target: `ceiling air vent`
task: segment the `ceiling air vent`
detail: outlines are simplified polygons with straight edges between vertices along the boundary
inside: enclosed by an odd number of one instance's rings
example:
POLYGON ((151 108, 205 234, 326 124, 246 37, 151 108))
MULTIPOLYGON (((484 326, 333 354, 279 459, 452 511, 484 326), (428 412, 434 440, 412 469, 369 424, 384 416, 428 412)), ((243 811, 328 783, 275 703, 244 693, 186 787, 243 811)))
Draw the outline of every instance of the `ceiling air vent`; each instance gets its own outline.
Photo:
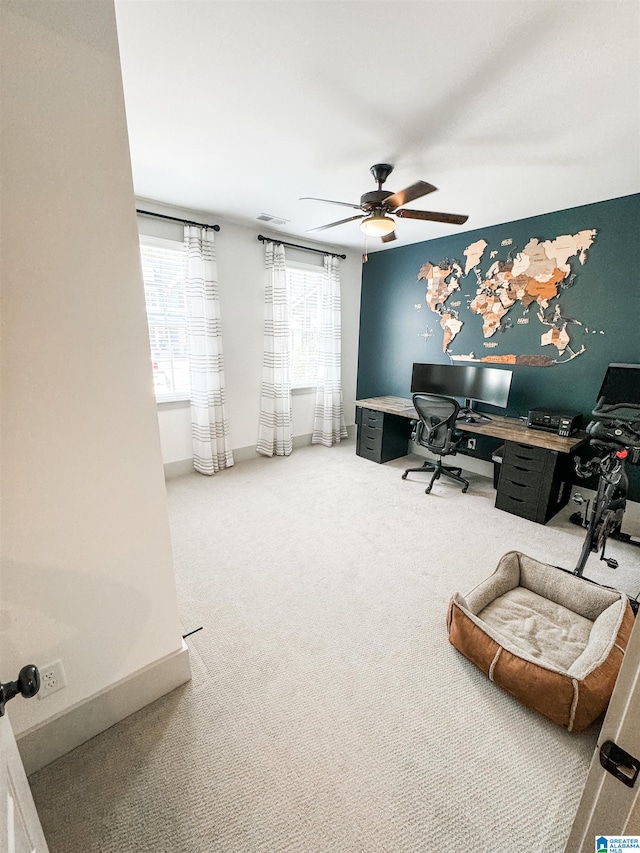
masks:
POLYGON ((283 218, 264 213, 259 214, 256 219, 263 222, 268 222, 274 225, 283 225, 290 221, 283 218))

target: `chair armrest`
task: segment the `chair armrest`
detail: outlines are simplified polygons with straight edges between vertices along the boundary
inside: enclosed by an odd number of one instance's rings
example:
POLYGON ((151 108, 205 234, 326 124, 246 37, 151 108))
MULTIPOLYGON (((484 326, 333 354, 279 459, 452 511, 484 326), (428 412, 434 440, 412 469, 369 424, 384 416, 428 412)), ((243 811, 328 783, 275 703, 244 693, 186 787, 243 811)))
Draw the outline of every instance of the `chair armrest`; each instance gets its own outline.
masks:
POLYGON ((468 440, 471 436, 467 433, 462 431, 459 432, 454 429, 451 435, 451 451, 456 451, 464 448, 468 440))

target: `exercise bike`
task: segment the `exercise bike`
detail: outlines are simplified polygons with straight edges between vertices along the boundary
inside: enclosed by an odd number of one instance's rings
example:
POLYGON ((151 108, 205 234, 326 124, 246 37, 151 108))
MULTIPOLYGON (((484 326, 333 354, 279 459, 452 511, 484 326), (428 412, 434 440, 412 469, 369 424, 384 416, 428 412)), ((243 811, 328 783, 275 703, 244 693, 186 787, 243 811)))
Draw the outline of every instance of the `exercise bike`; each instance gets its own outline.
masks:
POLYGON ((628 487, 627 464, 638 464, 640 460, 640 405, 628 404, 606 404, 602 397, 592 412, 593 419, 587 426, 591 446, 600 452, 594 459, 584 462, 576 458, 575 469, 578 476, 585 479, 599 473, 598 485, 588 521, 585 512, 586 535, 574 574, 582 577, 589 554, 600 552, 600 559, 611 568, 618 568, 618 561, 606 556, 606 544, 609 537, 640 546, 640 540, 620 531, 626 506, 628 487))

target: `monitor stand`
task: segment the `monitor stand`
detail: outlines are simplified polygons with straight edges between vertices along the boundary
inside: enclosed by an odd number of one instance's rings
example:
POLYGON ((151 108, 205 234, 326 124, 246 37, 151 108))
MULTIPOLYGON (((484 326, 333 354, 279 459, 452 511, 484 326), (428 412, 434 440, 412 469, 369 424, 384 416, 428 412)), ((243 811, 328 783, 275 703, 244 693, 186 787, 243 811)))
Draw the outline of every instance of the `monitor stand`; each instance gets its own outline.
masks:
POLYGON ((492 418, 485 414, 475 410, 473 407, 473 400, 466 398, 464 407, 461 407, 458 417, 458 420, 464 420, 465 423, 474 423, 491 422, 492 418))

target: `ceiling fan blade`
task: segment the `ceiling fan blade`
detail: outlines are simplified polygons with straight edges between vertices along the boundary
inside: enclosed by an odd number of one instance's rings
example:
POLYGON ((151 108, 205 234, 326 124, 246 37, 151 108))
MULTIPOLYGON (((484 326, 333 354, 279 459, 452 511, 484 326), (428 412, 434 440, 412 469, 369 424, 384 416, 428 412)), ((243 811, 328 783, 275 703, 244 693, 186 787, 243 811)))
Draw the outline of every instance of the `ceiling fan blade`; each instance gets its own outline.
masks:
POLYGON ((383 236, 382 237, 381 239, 383 243, 385 243, 393 241, 397 239, 395 231, 393 231, 388 234, 383 236))
POLYGON ((469 215, 462 215, 416 210, 403 209, 395 211, 394 215, 405 218, 434 221, 444 223, 462 225, 467 221, 469 215))
POLYGON ((405 204, 430 193, 437 190, 435 186, 423 181, 419 181, 406 188, 390 195, 384 199, 384 203, 392 208, 400 207, 405 204))
POLYGON ((342 224, 350 221, 364 218, 364 214, 353 216, 348 218, 310 229, 308 229, 308 232, 319 231, 325 230, 342 224))
POLYGON ((349 207, 355 209, 361 209, 360 204, 354 204, 331 200, 312 197, 303 197, 298 200, 314 200, 332 204, 337 205, 349 207))

